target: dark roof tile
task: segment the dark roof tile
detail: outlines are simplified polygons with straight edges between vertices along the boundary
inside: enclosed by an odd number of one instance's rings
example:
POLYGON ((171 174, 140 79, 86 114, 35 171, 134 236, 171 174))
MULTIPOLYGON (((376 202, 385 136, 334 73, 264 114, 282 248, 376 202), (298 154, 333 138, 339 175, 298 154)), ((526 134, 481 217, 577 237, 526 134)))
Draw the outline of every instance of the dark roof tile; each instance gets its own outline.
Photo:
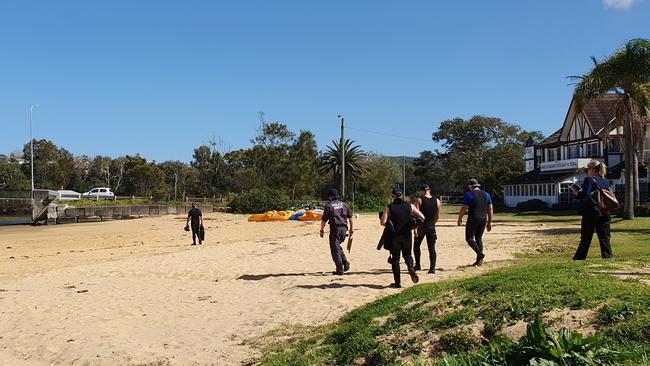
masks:
POLYGON ((594 130, 596 134, 611 121, 616 115, 616 104, 621 97, 619 94, 607 94, 600 97, 593 99, 586 104, 583 109, 583 112, 594 130))

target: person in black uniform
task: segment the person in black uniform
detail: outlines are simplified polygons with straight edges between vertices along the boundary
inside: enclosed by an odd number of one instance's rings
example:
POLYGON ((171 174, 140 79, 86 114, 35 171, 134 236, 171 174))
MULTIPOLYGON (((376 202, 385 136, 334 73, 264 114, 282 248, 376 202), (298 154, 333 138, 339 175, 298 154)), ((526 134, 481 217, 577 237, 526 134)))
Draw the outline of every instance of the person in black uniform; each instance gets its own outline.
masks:
POLYGON ((595 230, 599 240, 602 258, 607 259, 612 257, 612 251, 610 241, 610 228, 611 220, 610 215, 606 212, 601 212, 598 207, 593 195, 597 189, 610 189, 610 183, 605 177, 607 170, 606 165, 597 160, 592 160, 587 164, 588 172, 588 176, 584 179, 580 191, 575 193, 582 200, 580 212, 582 216, 581 225, 581 239, 573 260, 582 260, 586 259, 593 235, 595 230))
POLYGON ((321 222, 320 236, 324 238, 324 228, 328 222, 330 226, 329 241, 330 249, 332 258, 335 264, 336 268, 333 274, 342 275, 349 270, 350 264, 345 255, 341 245, 344 242, 349 230, 349 236, 352 237, 353 233, 353 224, 352 215, 347 205, 341 201, 340 195, 336 189, 330 189, 327 194, 329 203, 325 206, 321 222))
POLYGON ((421 211, 425 218, 422 224, 414 230, 415 237, 414 244, 415 266, 415 270, 421 270, 421 251, 420 246, 426 236, 427 246, 429 253, 430 265, 428 273, 435 274, 435 267, 437 256, 435 248, 437 237, 435 226, 439 219, 439 215, 441 207, 441 201, 431 195, 430 188, 427 184, 422 184, 421 189, 423 195, 417 199, 415 207, 421 211))
POLYGON ((476 261, 471 265, 480 266, 483 262, 485 256, 483 252, 483 242, 482 238, 485 230, 491 231, 492 227, 493 209, 493 205, 491 197, 488 193, 482 190, 479 181, 475 179, 470 179, 467 184, 468 192, 465 193, 464 200, 459 213, 458 221, 458 225, 462 227, 463 217, 468 214, 467 224, 465 230, 467 244, 476 252, 476 261))
POLYGON ((196 203, 192 203, 191 208, 188 213, 186 223, 186 227, 189 226, 191 220, 191 227, 193 243, 190 245, 196 245, 196 239, 199 238, 199 244, 203 244, 201 238, 199 234, 200 229, 203 225, 203 221, 202 214, 201 210, 196 206, 196 203))
POLYGON ((382 226, 392 225, 393 229, 388 241, 389 248, 391 255, 391 263, 394 280, 390 287, 401 288, 400 259, 400 254, 404 259, 412 281, 418 283, 419 279, 415 271, 412 254, 412 236, 410 224, 412 216, 424 220, 425 216, 414 206, 404 200, 402 191, 399 187, 392 190, 393 202, 385 208, 380 220, 382 226))

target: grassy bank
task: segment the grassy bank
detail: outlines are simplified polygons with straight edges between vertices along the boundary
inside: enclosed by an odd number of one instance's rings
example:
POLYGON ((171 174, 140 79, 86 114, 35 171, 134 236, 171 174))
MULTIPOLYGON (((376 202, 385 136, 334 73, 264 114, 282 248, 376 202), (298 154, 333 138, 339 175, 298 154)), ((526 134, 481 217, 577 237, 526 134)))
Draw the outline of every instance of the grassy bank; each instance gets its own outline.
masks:
MULTIPOLYGON (((63 204, 67 204, 71 206, 82 207, 94 207, 117 206, 153 205, 168 206, 176 206, 189 205, 192 203, 181 200, 160 201, 149 199, 139 199, 117 200, 105 200, 81 199, 80 200, 70 201, 64 201, 63 204)), ((217 207, 225 207, 227 204, 218 202, 214 203, 209 201, 204 203, 217 207)), ((198 204, 200 205, 205 202, 199 201, 198 204)))
MULTIPOLYGON (((268 336, 279 341, 265 343, 263 347, 264 356, 258 363, 265 365, 346 365, 353 364, 382 365, 405 364, 440 365, 528 365, 530 360, 536 358, 556 363, 537 363, 547 365, 627 364, 632 365, 650 364, 650 271, 650 218, 640 218, 633 221, 614 220, 612 231, 615 259, 607 261, 598 259, 599 249, 595 239, 587 262, 570 262, 578 237, 576 224, 549 237, 548 248, 542 248, 541 254, 521 256, 513 262, 511 267, 494 271, 478 277, 414 286, 399 294, 384 298, 349 313, 336 323, 324 327, 280 329, 268 336), (573 329, 569 332, 559 330, 563 325, 573 329)), ((548 222, 560 217, 508 214, 500 218, 505 221, 548 222)), ((560 216, 574 222, 578 217, 560 216)))

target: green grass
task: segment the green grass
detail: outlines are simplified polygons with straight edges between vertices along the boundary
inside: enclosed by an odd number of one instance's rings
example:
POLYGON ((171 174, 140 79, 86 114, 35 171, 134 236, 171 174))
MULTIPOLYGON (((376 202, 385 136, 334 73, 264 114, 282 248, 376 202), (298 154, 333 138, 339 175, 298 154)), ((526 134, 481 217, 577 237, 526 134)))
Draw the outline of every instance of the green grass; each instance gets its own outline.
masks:
MULTIPOLYGON (((640 282, 638 278, 622 279, 613 274, 632 270, 647 274, 650 269, 650 218, 639 218, 633 221, 614 220, 612 227, 614 259, 607 261, 598 258, 598 246, 595 238, 588 261, 574 262, 570 260, 577 245, 578 234, 574 231, 560 232, 549 237, 549 244, 561 249, 531 256, 522 256, 512 262, 512 266, 475 277, 414 286, 398 294, 386 297, 350 312, 336 323, 309 330, 288 341, 273 342, 262 348, 264 355, 258 362, 262 365, 348 365, 352 364, 389 365, 403 364, 406 360, 414 364, 439 365, 491 365, 497 358, 503 365, 506 359, 534 351, 541 355, 543 351, 569 361, 549 364, 593 364, 597 362, 635 365, 647 363, 650 356, 650 287, 640 282), (573 333, 545 331, 542 324, 532 330, 532 335, 519 343, 500 337, 499 332, 503 327, 521 320, 531 322, 540 314, 562 308, 579 309, 593 309, 596 313, 594 324, 597 330, 595 335, 585 340, 573 333), (481 335, 471 333, 477 329, 481 335)), ((536 215, 509 216, 503 218, 508 221, 540 222, 550 218, 536 215)))

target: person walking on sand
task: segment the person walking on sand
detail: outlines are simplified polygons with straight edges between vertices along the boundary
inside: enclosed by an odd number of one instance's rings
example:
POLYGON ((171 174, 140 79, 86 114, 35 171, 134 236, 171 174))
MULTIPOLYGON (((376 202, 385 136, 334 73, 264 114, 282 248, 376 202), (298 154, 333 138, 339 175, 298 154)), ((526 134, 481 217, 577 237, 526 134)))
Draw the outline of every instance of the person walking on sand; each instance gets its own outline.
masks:
POLYGON ((382 226, 392 225, 392 233, 388 239, 388 243, 391 256, 391 264, 394 280, 390 287, 397 288, 401 288, 400 256, 404 258, 411 280, 415 283, 419 283, 419 278, 416 273, 414 266, 412 254, 412 248, 411 217, 416 217, 424 221, 425 217, 415 206, 404 200, 403 194, 400 188, 396 188, 392 190, 393 202, 385 208, 380 220, 382 226))
POLYGON ((576 195, 582 200, 580 212, 582 216, 581 225, 581 236, 579 245, 572 260, 585 260, 595 231, 599 240, 602 258, 607 259, 612 257, 612 251, 610 241, 611 236, 610 231, 611 218, 608 212, 601 212, 593 195, 599 189, 609 189, 611 184, 605 177, 607 172, 607 168, 605 164, 597 160, 592 160, 587 164, 588 175, 584 180, 576 195))
POLYGON ((327 194, 328 202, 325 207, 321 221, 320 234, 320 238, 324 237, 324 228, 328 222, 330 226, 329 238, 330 252, 335 265, 335 270, 333 274, 338 275, 342 275, 350 269, 350 264, 345 255, 341 245, 344 242, 349 230, 349 235, 351 239, 353 235, 353 222, 351 212, 346 203, 342 202, 339 194, 336 189, 330 189, 327 194))
POLYGON ((415 239, 414 241, 415 271, 421 270, 421 245, 426 236, 429 254, 430 264, 428 273, 434 275, 437 256, 435 248, 437 237, 435 225, 438 221, 441 208, 441 201, 431 195, 430 187, 426 184, 421 185, 422 196, 418 198, 415 205, 417 209, 421 211, 425 218, 422 224, 414 230, 415 239))
POLYGON ((458 220, 458 226, 462 226, 464 215, 468 215, 465 231, 466 242, 476 252, 476 261, 471 265, 480 266, 483 262, 485 256, 483 252, 483 236, 485 229, 489 232, 492 228, 493 210, 493 204, 490 194, 482 190, 479 181, 475 179, 470 179, 467 184, 468 192, 465 193, 463 203, 460 210, 458 220))
POLYGON ((198 238, 200 244, 202 244, 202 240, 200 234, 201 227, 203 226, 203 219, 201 210, 197 207, 196 203, 192 203, 191 206, 192 208, 189 210, 186 222, 186 231, 191 221, 191 227, 193 243, 190 245, 196 245, 196 239, 198 238))

